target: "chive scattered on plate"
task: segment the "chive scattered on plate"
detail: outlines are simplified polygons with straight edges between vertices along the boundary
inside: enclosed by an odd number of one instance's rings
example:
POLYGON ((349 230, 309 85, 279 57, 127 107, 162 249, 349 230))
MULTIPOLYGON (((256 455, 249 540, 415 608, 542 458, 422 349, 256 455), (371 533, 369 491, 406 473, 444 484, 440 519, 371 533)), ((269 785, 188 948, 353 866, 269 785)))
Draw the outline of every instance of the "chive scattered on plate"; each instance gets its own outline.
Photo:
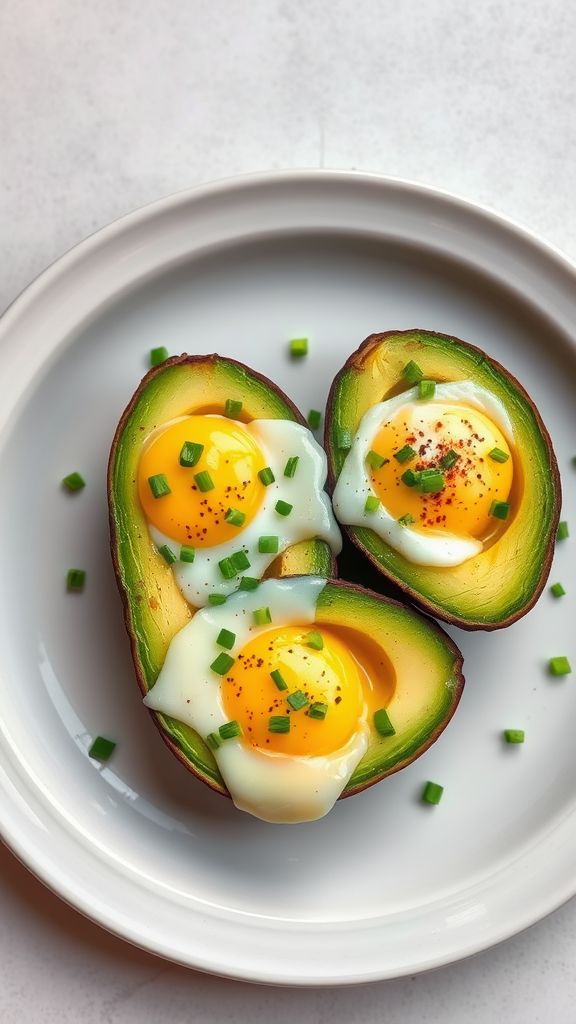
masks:
POLYGON ((557 540, 560 541, 567 539, 569 536, 569 529, 567 521, 561 521, 558 526, 557 533, 557 540))
POLYGON ((320 427, 322 419, 322 415, 320 411, 315 409, 311 409, 308 414, 307 421, 309 426, 311 430, 316 430, 320 427))
POLYGON ((553 596, 557 598, 564 596, 566 592, 562 584, 558 582, 550 586, 550 590, 553 596))
POLYGON ((86 486, 85 480, 79 472, 74 471, 63 478, 62 483, 67 490, 71 492, 76 492, 82 489, 86 486))
POLYGON ((566 656, 557 656, 550 659, 548 664, 550 673, 552 676, 559 677, 570 674, 572 671, 570 663, 566 656))
POLYGON ((434 805, 439 804, 443 794, 444 787, 432 781, 428 781, 425 785, 422 794, 422 801, 429 804, 434 805))
POLYGON ((169 351, 164 345, 150 349, 150 366, 155 367, 166 361, 169 357, 169 351))
POLYGON ((81 592, 84 588, 86 577, 86 571, 82 569, 74 568, 68 570, 66 578, 67 588, 68 592, 81 592))
POLYGON ((308 351, 308 339, 304 337, 302 338, 294 338, 290 340, 290 353, 293 358, 301 358, 307 355, 308 351))
POLYGON ((524 743, 525 737, 525 731, 520 729, 505 729, 503 732, 503 736, 507 744, 520 744, 524 743))
POLYGON ((89 757, 101 761, 107 761, 117 746, 116 742, 99 735, 93 741, 88 752, 89 757))

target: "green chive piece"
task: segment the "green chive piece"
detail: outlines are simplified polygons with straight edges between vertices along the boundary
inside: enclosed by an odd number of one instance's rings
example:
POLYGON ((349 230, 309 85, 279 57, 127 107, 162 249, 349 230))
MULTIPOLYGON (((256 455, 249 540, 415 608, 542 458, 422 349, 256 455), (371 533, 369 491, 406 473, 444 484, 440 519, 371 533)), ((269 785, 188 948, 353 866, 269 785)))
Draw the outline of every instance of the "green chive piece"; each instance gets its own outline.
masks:
POLYGON ((150 349, 150 366, 154 367, 159 365, 166 361, 169 357, 169 351, 164 345, 150 349))
POLYGON ((567 539, 569 536, 569 529, 567 521, 561 521, 558 526, 557 533, 557 540, 560 541, 567 539))
POLYGON ((401 450, 394 454, 394 458, 400 463, 403 464, 410 461, 415 458, 417 454, 415 450, 409 445, 405 445, 401 450))
POLYGON ((216 593, 208 594, 208 603, 213 606, 217 606, 221 605, 225 603, 227 599, 226 595, 216 593))
POLYGON ((423 372, 419 365, 414 361, 411 360, 407 363, 402 372, 402 375, 408 384, 414 385, 420 381, 423 377, 423 372))
POLYGON ((84 479, 78 471, 74 471, 63 478, 62 484, 69 492, 75 492, 83 489, 86 485, 84 479))
POLYGON ((234 553, 230 556, 230 560, 237 572, 250 568, 251 564, 244 549, 234 553))
POLYGON ((320 426, 322 419, 322 415, 319 410, 311 409, 308 414, 307 421, 309 426, 311 430, 317 430, 320 426))
POLYGON ((406 513, 398 519, 398 523, 403 526, 407 526, 412 524, 416 522, 415 518, 410 513, 406 513))
POLYGON ((294 477, 297 467, 299 460, 299 456, 293 456, 288 459, 284 471, 284 476, 290 478, 294 477))
POLYGON ((107 761, 117 746, 116 742, 99 735, 93 741, 88 752, 89 757, 101 761, 107 761))
POLYGON ((214 489, 215 486, 209 472, 207 471, 203 471, 194 475, 194 480, 200 492, 204 493, 214 489))
POLYGON ((164 559, 168 565, 172 565, 177 561, 177 557, 176 553, 172 550, 168 544, 164 544, 158 549, 159 553, 164 559))
POLYGON ((506 742, 510 744, 520 744, 524 743, 525 739, 525 731, 521 729, 505 729, 503 732, 503 736, 506 742))
POLYGON ((370 469, 375 471, 379 469, 390 461, 389 459, 377 452, 371 449, 366 456, 366 463, 370 469))
POLYGON ((429 804, 435 805, 439 804, 443 794, 444 787, 434 782, 428 781, 425 785, 422 794, 422 801, 429 804))
POLYGON ((225 579, 229 580, 233 578, 237 575, 237 571, 230 557, 226 557, 218 562, 219 569, 222 575, 225 579))
POLYGON ((493 501, 490 508, 490 516, 491 516, 500 520, 507 520, 510 510, 510 503, 501 501, 493 501))
POLYGON ((226 399, 224 413, 227 418, 238 419, 242 410, 243 404, 241 401, 232 399, 226 399))
POLYGON ((401 479, 408 487, 413 487, 419 484, 421 480, 421 473, 413 471, 412 469, 408 469, 402 474, 401 479))
POLYGON ((365 512, 372 514, 372 513, 376 512, 380 505, 379 499, 374 495, 369 495, 366 499, 364 508, 365 512))
POLYGON ((235 508, 228 508, 225 514, 225 521, 236 527, 241 527, 244 523, 246 518, 246 514, 235 508))
POLYGON ((195 442, 185 441, 182 447, 179 458, 180 465, 187 468, 191 468, 197 465, 204 450, 204 445, 195 442))
POLYGON ((75 592, 82 591, 84 588, 86 577, 86 571, 81 569, 69 569, 66 576, 67 590, 70 592, 75 592))
POLYGON ((459 453, 451 449, 440 459, 440 465, 442 468, 447 470, 453 467, 456 463, 461 457, 459 453))
POLYGON ((219 734, 214 732, 212 732, 207 735, 206 740, 207 744, 214 750, 220 748, 222 741, 219 734))
POLYGON ((264 486, 268 486, 275 481, 275 477, 273 472, 270 467, 266 467, 257 472, 260 480, 264 486))
POLYGON ((315 650, 322 650, 324 647, 324 641, 322 635, 319 631, 312 631, 307 634, 305 641, 307 646, 315 650))
POLYGON ((253 612, 253 618, 254 622, 257 626, 261 626, 269 624, 272 622, 272 619, 270 611, 268 607, 262 607, 264 608, 255 609, 253 612))
POLYGON ((419 486, 423 493, 437 493, 441 491, 445 488, 445 482, 443 474, 438 471, 422 471, 420 479, 419 486))
POLYGON ((338 450, 349 450, 352 446, 352 433, 350 430, 339 427, 337 427, 335 431, 335 445, 338 450))
POLYGON ((565 596, 566 592, 562 584, 560 583, 554 583, 550 588, 552 595, 556 598, 560 597, 565 596))
POLYGON ((171 489, 166 478, 165 474, 159 473, 148 478, 149 485, 154 498, 160 498, 171 493, 171 489))
POLYGON ((260 581, 258 579, 246 576, 242 576, 240 580, 239 587, 238 589, 244 591, 253 591, 257 589, 260 581))
POLYGON ((270 716, 268 723, 268 732, 273 733, 281 734, 290 732, 290 717, 287 715, 278 715, 276 716, 270 716))
POLYGON ((240 725, 235 719, 224 724, 219 727, 219 734, 222 739, 225 740, 238 737, 242 735, 242 730, 240 725))
POLYGON ((572 671, 570 663, 567 657, 563 656, 558 656, 550 659, 549 662, 549 670, 550 674, 556 677, 564 676, 570 674, 572 671))
POLYGON ((436 389, 436 385, 435 381, 427 379, 421 379, 418 383, 418 392, 417 396, 419 400, 428 400, 434 397, 436 389))
POLYGON ((236 639, 236 635, 226 628, 222 628, 219 633, 216 641, 217 645, 229 650, 233 649, 236 639))
POLYGON ((298 690, 289 695, 286 699, 291 708, 296 711, 306 707, 310 702, 302 690, 298 690))
POLYGON ((301 358, 307 355, 308 351, 308 339, 304 337, 302 338, 294 338, 290 340, 290 353, 293 358, 301 358))
POLYGON ((488 453, 488 457, 494 461, 498 463, 503 463, 507 462, 509 458, 509 454, 505 452, 497 447, 495 447, 488 453))
POLYGON ((258 551, 261 553, 274 554, 278 552, 279 544, 279 538, 276 536, 260 536, 258 543, 258 551))
POLYGON ((381 736, 386 737, 395 735, 396 731, 390 720, 386 709, 380 708, 374 714, 373 719, 376 730, 381 736))
POLYGON ((288 685, 279 670, 273 670, 270 674, 278 690, 283 691, 288 689, 288 685))
POLYGON ((308 712, 308 716, 313 719, 318 720, 324 720, 326 716, 328 709, 328 704, 320 702, 314 702, 310 707, 308 712))
POLYGON ((217 674, 222 676, 226 674, 235 663, 235 659, 228 654, 222 651, 217 656, 210 666, 211 670, 217 674))
POLYGON ((282 500, 278 500, 275 506, 275 509, 277 513, 285 517, 289 515, 293 509, 293 505, 286 502, 282 500))
POLYGON ((186 545, 182 545, 180 549, 180 561, 185 562, 190 564, 194 562, 195 556, 195 549, 191 547, 186 545))

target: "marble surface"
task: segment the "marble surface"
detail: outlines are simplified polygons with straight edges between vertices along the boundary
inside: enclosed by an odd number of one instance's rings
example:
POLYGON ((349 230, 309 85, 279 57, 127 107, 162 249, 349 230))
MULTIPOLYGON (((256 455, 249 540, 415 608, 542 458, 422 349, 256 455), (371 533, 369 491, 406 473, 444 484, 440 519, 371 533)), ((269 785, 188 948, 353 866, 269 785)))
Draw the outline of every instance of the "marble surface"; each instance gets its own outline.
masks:
MULTIPOLYGON (((562 0, 465 3, 461 0, 243 0, 102 0, 90 6, 77 0, 22 0, 0 5, 0 309, 61 252, 108 221, 150 200, 196 183, 251 170, 315 166, 373 170, 435 184, 491 206, 525 223, 576 258, 575 173, 576 141, 574 55, 576 44, 576 8, 562 0)), ((388 1024, 480 1024, 503 1012, 508 1024, 572 1023, 576 996, 576 903, 572 902, 526 933, 474 959, 424 976, 344 991, 274 990, 222 981, 166 964, 104 933, 43 888, 5 849, 0 848, 0 1019, 3 1023, 146 1024, 162 1019, 212 1024, 226 1021, 370 1024, 385 1018, 388 1024)))

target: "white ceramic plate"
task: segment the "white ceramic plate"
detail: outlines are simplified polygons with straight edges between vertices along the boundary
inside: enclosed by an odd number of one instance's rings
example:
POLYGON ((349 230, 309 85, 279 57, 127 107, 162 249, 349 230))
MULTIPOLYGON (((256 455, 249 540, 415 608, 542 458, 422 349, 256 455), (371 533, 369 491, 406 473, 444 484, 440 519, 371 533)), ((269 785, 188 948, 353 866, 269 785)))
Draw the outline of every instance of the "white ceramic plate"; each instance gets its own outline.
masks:
POLYGON ((527 386, 551 430, 565 481, 565 517, 576 523, 570 459, 576 451, 575 377, 576 271, 564 258, 517 227, 478 208, 423 187, 361 175, 311 172, 253 178, 177 195, 115 223, 66 255, 29 288, 0 321, 0 354, 2 359, 0 549, 1 657, 0 816, 4 838, 17 855, 62 897, 115 933, 175 961, 234 977, 289 984, 344 984, 409 974, 471 954, 525 927, 572 895, 576 888, 575 677, 552 681, 545 672, 546 658, 563 653, 576 660, 574 621, 575 566, 573 541, 558 546, 552 576, 564 583, 569 595, 556 601, 547 592, 526 619, 494 635, 453 633, 464 651, 467 685, 459 710, 441 740, 411 767, 363 794, 342 802, 322 822, 290 827, 271 826, 245 816, 186 773, 166 749, 139 700, 108 551, 104 466, 117 419, 143 373, 149 348, 165 343, 171 352, 219 352, 245 361, 276 380, 303 409, 322 406, 333 376, 349 353, 370 332, 418 326, 455 334, 494 354, 527 386), (86 757, 91 738, 99 732, 117 738, 118 749, 106 768, 86 757), (76 564, 88 568, 87 590, 82 596, 64 593, 63 572, 76 564), (312 339, 308 361, 292 366, 285 353, 288 338, 305 334, 312 339), (424 807, 417 797, 428 778, 445 784, 444 800, 438 808, 424 807), (86 474, 88 488, 75 496, 64 495, 58 481, 73 468, 86 474), (499 737, 504 726, 526 728, 525 746, 505 749, 499 737))

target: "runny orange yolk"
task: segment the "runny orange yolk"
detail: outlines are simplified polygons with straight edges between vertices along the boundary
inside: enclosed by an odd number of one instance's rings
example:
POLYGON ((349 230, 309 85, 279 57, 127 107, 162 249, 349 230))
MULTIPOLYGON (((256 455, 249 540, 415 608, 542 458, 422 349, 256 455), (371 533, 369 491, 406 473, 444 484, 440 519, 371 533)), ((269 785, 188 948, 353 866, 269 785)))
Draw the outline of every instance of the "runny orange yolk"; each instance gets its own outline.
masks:
POLYGON ((373 440, 372 449, 390 460, 378 470, 369 472, 372 487, 386 509, 397 519, 409 514, 415 519, 414 529, 446 530, 455 535, 486 539, 504 524, 491 516, 490 511, 493 501, 509 501, 514 471, 510 448, 501 430, 482 412, 456 404, 430 404, 405 408, 383 426, 373 440), (416 487, 407 486, 401 478, 407 469, 417 471, 433 467, 440 469, 444 476, 445 489, 436 494, 424 494, 416 487), (408 445, 415 450, 417 456, 401 464, 393 455, 408 445), (451 451, 457 452, 459 458, 452 468, 442 469, 441 459, 451 451), (488 454, 496 447, 510 457, 503 463, 495 461, 488 454))
POLYGON ((261 504, 265 489, 258 476, 258 471, 266 466, 264 456, 252 436, 241 423, 219 415, 192 415, 173 422, 154 435, 141 456, 138 473, 139 498, 147 520, 170 539, 194 547, 210 547, 222 544, 237 536, 253 519, 261 504), (201 456, 194 468, 180 466, 180 453, 186 441, 204 445, 201 456), (159 498, 154 497, 148 479, 158 474, 165 474, 171 492, 159 498), (228 508, 237 509, 246 516, 241 528, 224 521, 228 508), (195 481, 195 474, 208 471, 214 487, 203 493, 195 481))
POLYGON ((226 715, 241 724, 245 743, 266 752, 305 756, 329 755, 345 745, 358 730, 363 719, 370 721, 373 711, 388 704, 394 689, 393 672, 384 653, 369 639, 365 641, 352 630, 343 630, 341 635, 333 628, 320 628, 316 626, 274 628, 260 634, 243 648, 223 682, 222 690, 226 715), (269 717, 288 715, 290 719, 290 731, 286 734, 269 732, 269 717), (286 698, 297 690, 303 692, 310 704, 297 710, 291 708, 286 698), (313 719, 308 713, 310 705, 317 702, 328 705, 324 720, 313 719), (321 634, 324 644, 321 650, 312 649, 305 641, 311 629, 321 634), (280 691, 271 676, 273 670, 279 670, 288 687, 280 691), (366 657, 361 649, 366 642, 366 657))

